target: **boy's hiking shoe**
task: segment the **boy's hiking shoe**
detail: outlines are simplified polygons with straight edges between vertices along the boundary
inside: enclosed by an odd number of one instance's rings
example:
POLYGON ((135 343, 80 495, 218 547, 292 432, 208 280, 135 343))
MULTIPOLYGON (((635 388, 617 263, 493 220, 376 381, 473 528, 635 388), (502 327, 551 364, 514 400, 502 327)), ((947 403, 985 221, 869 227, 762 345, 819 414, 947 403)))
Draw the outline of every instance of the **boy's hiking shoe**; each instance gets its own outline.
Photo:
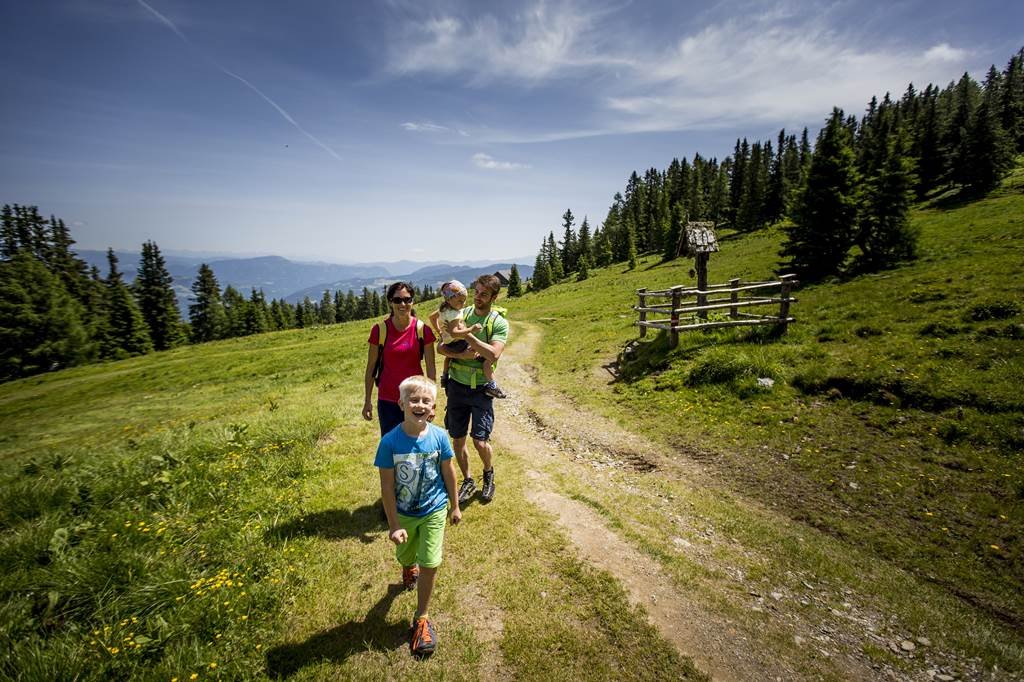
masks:
POLYGON ((485 394, 492 398, 503 399, 507 398, 507 394, 492 380, 484 385, 484 390, 485 394))
POLYGON ((460 504, 468 501, 476 491, 476 485, 474 479, 470 477, 465 478, 460 486, 458 493, 458 499, 460 504))
POLYGON ((493 467, 491 470, 485 470, 483 473, 483 480, 481 494, 482 501, 486 503, 491 501, 494 497, 495 492, 494 475, 493 467))
POLYGON ((402 576, 402 581, 403 587, 407 590, 411 590, 416 587, 419 575, 419 567, 416 565, 407 567, 403 567, 402 576))
POLYGON ((428 618, 424 616, 419 618, 414 622, 412 636, 410 643, 411 653, 415 656, 428 656, 433 653, 436 647, 436 637, 434 629, 428 618))

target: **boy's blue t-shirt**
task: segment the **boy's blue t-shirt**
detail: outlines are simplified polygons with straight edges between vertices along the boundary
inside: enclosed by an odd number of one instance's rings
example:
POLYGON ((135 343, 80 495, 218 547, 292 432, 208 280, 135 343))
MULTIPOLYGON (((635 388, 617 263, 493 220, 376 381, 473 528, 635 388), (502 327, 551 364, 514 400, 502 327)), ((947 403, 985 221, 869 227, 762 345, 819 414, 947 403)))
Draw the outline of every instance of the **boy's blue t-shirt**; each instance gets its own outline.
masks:
POLYGON ((379 468, 395 468, 397 511, 407 516, 423 517, 445 507, 447 503, 447 494, 440 468, 441 462, 452 458, 454 454, 446 432, 433 424, 428 424, 426 432, 418 438, 412 438, 405 433, 400 424, 382 437, 375 458, 374 465, 379 468))

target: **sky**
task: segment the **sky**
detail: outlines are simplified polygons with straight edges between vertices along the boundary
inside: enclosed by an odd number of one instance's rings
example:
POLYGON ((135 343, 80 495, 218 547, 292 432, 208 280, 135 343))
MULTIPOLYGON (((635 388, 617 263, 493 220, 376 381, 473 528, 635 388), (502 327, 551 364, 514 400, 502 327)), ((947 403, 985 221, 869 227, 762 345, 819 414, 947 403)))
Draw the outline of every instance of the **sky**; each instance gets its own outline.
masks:
POLYGON ((834 105, 859 115, 871 96, 955 80, 966 71, 980 80, 991 63, 1001 68, 1024 43, 1024 2, 977 0, 718 2, 439 1, 237 0, 50 0, 1 4, 0 69, 5 89, 0 114, 0 202, 31 205, 65 220, 80 248, 138 250, 143 241, 154 240, 162 250, 277 255, 295 259, 339 262, 532 259, 549 230, 559 234, 566 209, 598 226, 632 170, 665 169, 673 158, 728 156, 737 137, 773 140, 780 128, 816 132, 834 105))

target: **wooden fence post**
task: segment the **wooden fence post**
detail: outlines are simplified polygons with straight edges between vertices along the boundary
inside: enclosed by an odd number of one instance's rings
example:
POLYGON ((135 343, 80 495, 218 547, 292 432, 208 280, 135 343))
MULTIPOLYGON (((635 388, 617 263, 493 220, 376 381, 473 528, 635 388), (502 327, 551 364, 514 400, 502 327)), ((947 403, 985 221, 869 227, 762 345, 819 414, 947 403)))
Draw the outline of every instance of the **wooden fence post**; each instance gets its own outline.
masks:
MULTIPOLYGON (((697 287, 699 291, 703 292, 707 290, 707 266, 709 254, 705 253, 698 253, 696 258, 697 274, 697 287)), ((707 305, 707 296, 703 293, 697 293, 697 307, 707 305)), ((707 310, 699 310, 696 315, 703 320, 707 319, 707 310)))
POLYGON ((790 302, 790 295, 792 284, 796 276, 792 274, 781 275, 781 291, 780 312, 779 314, 782 334, 788 330, 788 322, 790 302))
MULTIPOLYGON (((643 338, 646 336, 647 328, 643 324, 646 320, 646 311, 640 309, 639 314, 639 322, 641 323, 639 327, 639 337, 643 338)), ((646 305, 645 299, 647 288, 642 288, 638 290, 639 302, 639 308, 644 309, 646 305)))
POLYGON ((675 348, 678 346, 679 334, 677 327, 679 323, 679 314, 678 310, 681 304, 682 295, 681 293, 682 287, 677 286, 672 288, 671 293, 671 313, 670 348, 675 348))
MULTIPOLYGON (((740 282, 740 278, 734 278, 729 280, 730 290, 730 302, 734 304, 738 302, 738 293, 737 289, 740 282)), ((738 319, 738 308, 734 306, 730 308, 730 319, 738 319)))

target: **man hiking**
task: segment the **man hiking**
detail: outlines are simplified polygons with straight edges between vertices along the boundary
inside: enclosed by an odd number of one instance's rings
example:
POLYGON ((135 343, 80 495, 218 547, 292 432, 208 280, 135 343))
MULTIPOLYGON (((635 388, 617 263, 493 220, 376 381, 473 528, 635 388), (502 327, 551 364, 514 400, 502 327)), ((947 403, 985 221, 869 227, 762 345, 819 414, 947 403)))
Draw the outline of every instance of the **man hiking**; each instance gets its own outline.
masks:
POLYGON ((486 378, 482 369, 484 362, 496 363, 506 345, 508 337, 508 323, 504 316, 492 307, 500 291, 500 282, 494 275, 482 275, 471 285, 474 292, 473 306, 465 308, 463 312, 464 322, 467 327, 479 324, 480 330, 465 336, 470 348, 461 352, 454 352, 440 346, 437 351, 452 359, 446 384, 447 404, 445 418, 445 426, 453 440, 453 448, 463 477, 458 496, 461 504, 468 501, 477 490, 476 483, 471 475, 467 443, 468 434, 483 464, 481 499, 486 504, 494 498, 495 490, 492 447, 489 441, 494 421, 493 399, 486 391, 486 378))

